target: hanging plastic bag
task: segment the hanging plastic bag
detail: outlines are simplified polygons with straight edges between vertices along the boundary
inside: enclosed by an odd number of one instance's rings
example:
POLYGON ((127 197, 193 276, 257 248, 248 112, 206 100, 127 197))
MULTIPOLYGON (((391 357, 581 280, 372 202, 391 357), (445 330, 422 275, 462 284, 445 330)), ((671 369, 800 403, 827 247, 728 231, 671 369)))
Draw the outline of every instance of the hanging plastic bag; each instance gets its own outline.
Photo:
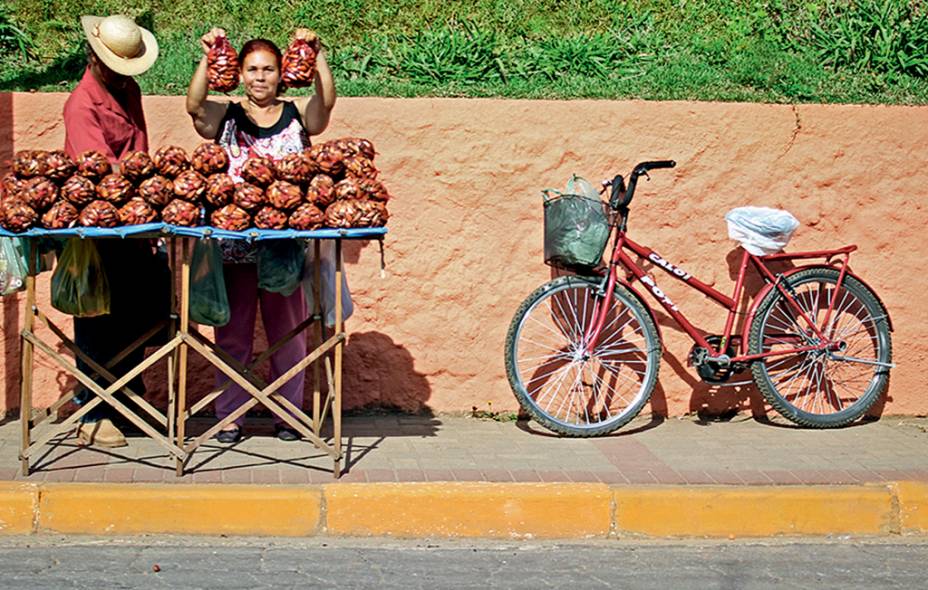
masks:
POLYGON ((729 237, 740 242, 743 248, 753 255, 762 256, 776 253, 782 250, 788 243, 793 233, 799 225, 799 221, 787 211, 764 207, 745 206, 732 209, 725 216, 728 228, 729 237))
POLYGON ((303 241, 291 239, 261 241, 257 249, 257 261, 258 287, 263 290, 289 296, 300 286, 302 277, 305 254, 305 246, 303 241))
POLYGON ((607 203, 602 202, 598 192, 588 181, 574 174, 568 182, 564 192, 548 189, 544 191, 544 258, 546 263, 556 267, 580 272, 599 265, 611 231, 610 215, 607 203))
POLYGON ((189 319, 199 324, 217 327, 226 325, 230 321, 231 313, 223 271, 222 252, 218 243, 213 240, 198 240, 194 247, 190 271, 191 275, 189 319))
MULTIPOLYGON (((335 324, 335 300, 336 270, 335 245, 332 240, 321 240, 320 251, 320 257, 321 307, 326 326, 332 328, 335 324)), ((313 286, 315 274, 315 245, 310 241, 307 251, 303 275, 303 282, 304 292, 307 302, 307 309, 311 314, 315 308, 315 300, 313 286)), ((353 314, 354 308, 347 281, 347 275, 343 264, 342 269, 342 321, 346 320, 353 314)))
POLYGON ((24 254, 25 250, 23 242, 20 238, 14 238, 2 237, 0 241, 0 295, 4 296, 12 294, 22 289, 24 285, 27 272, 27 262, 24 254))
POLYGON ((110 292, 109 283, 97 248, 93 241, 76 238, 71 238, 66 244, 51 278, 51 302, 53 307, 64 313, 77 317, 93 317, 110 313, 110 292))

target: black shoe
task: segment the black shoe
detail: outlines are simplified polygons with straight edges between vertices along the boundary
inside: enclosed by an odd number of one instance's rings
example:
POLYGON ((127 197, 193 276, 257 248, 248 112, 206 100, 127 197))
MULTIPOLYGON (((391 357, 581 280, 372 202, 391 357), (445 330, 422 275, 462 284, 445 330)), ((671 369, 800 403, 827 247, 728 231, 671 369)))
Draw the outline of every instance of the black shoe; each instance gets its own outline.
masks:
POLYGON ((240 441, 242 437, 242 428, 237 426, 233 429, 219 431, 214 437, 218 442, 232 444, 240 441))
POLYGON ((279 425, 275 425, 275 433, 277 438, 282 441, 290 442, 300 440, 301 436, 297 431, 287 426, 277 424, 279 425))

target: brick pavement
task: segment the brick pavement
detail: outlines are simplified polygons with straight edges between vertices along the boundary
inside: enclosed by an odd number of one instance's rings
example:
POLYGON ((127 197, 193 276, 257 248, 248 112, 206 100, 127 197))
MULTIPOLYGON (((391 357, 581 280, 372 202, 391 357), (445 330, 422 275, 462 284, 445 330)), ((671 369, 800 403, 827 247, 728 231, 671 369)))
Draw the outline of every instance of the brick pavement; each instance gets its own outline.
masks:
MULTIPOLYGON (((424 417, 399 415, 346 417, 344 427, 348 471, 340 480, 350 482, 481 481, 504 482, 601 482, 610 484, 771 485, 878 483, 893 480, 928 480, 928 418, 891 417, 838 430, 819 431, 799 429, 785 424, 760 422, 740 416, 729 422, 704 422, 694 417, 656 421, 640 418, 614 435, 595 439, 561 439, 532 423, 498 422, 453 416, 424 417)), ((18 471, 19 424, 13 420, 0 426, 0 480, 79 482, 276 483, 291 484, 332 482, 331 460, 308 443, 283 443, 271 437, 270 423, 259 419, 250 423, 250 436, 237 445, 227 446, 212 442, 201 447, 189 461, 189 474, 177 479, 172 462, 158 444, 141 437, 131 437, 128 448, 109 450, 79 447, 71 436, 46 447, 34 463, 34 473, 24 479, 18 471)))

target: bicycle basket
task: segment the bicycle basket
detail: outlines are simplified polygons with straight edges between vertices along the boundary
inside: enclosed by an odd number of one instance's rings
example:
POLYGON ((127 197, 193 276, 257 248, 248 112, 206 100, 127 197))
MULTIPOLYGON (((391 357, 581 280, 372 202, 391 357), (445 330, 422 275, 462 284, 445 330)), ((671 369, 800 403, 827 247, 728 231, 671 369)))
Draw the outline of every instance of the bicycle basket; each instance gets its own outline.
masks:
POLYGON ((545 192, 544 213, 544 256, 546 264, 559 268, 574 271, 592 268, 599 264, 609 238, 611 227, 608 204, 599 200, 575 194, 560 194, 550 190, 556 195, 549 198, 549 192, 545 192))

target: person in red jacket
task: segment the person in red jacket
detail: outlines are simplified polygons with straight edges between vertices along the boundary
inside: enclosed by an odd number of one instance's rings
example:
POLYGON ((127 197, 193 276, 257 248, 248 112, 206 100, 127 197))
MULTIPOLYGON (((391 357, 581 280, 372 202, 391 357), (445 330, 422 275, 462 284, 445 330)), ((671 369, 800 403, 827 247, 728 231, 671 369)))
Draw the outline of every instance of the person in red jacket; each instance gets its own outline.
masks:
MULTIPOLYGON (((148 138, 140 88, 132 77, 144 73, 153 65, 158 55, 158 45, 153 35, 125 15, 83 16, 81 20, 86 37, 88 63, 83 76, 64 105, 65 150, 73 159, 86 150, 95 150, 104 154, 116 168, 119 158, 130 151, 148 151, 148 138)), ((98 239, 96 243, 111 290, 111 314, 89 318, 74 318, 74 340, 78 347, 96 362, 104 366, 121 351, 169 314, 170 275, 164 257, 157 254, 147 240, 133 239, 122 240, 98 239)), ((126 446, 124 435, 112 421, 119 414, 104 402, 85 416, 77 431, 81 443, 110 447, 126 446)), ((118 378, 144 359, 144 347, 140 347, 110 370, 118 378)), ((133 391, 141 394, 145 389, 140 377, 128 384, 133 391)), ((84 389, 75 398, 79 404, 92 398, 84 389)), ((85 363, 77 362, 82 371, 93 374, 85 363)), ((104 387, 110 383, 101 379, 99 383, 104 387)))

